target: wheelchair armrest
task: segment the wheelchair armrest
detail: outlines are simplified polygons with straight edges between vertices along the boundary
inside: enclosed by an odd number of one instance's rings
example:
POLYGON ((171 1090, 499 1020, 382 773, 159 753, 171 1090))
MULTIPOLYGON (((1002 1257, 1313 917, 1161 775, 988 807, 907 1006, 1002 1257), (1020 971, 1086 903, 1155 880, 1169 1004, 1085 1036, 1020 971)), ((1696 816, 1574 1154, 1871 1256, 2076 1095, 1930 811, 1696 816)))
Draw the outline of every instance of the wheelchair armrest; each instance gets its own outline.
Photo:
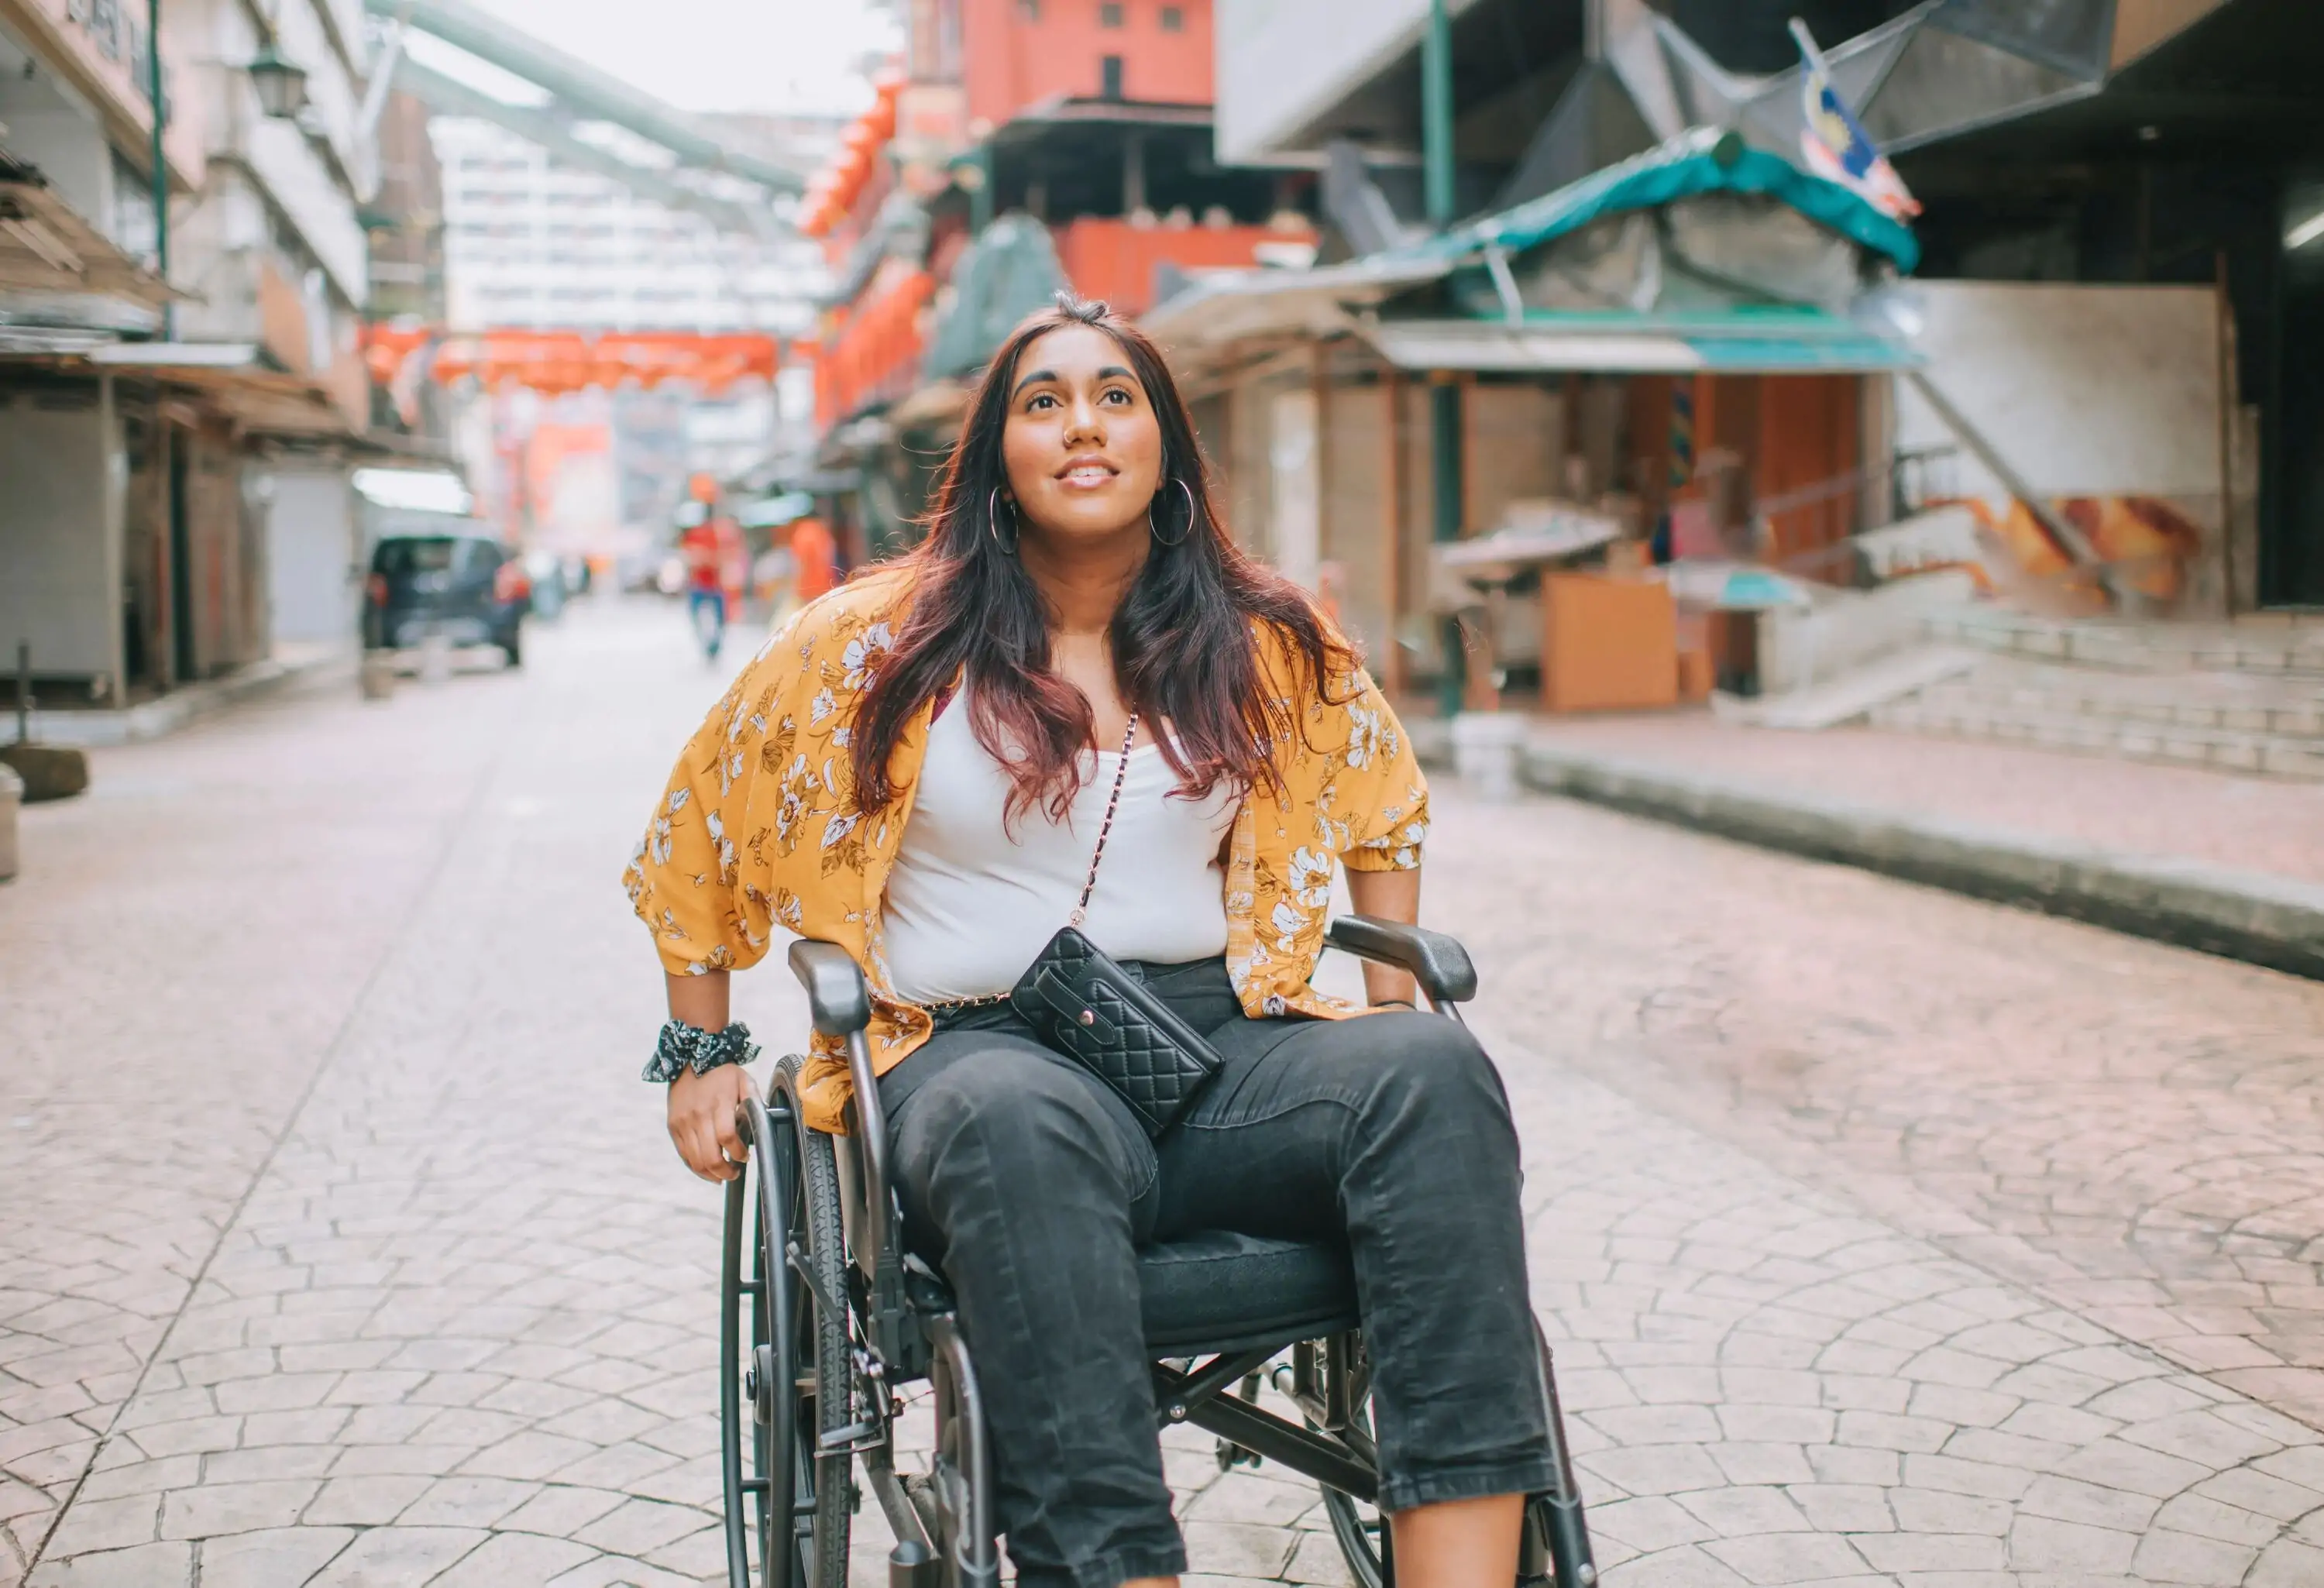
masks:
POLYGON ((1462 943, 1448 935, 1368 916, 1342 916, 1332 920, 1326 931, 1326 944, 1363 959, 1402 968, 1414 975, 1433 1003, 1445 1006, 1474 998, 1479 982, 1474 966, 1462 943))
POLYGON ((887 1157, 887 1126, 866 1036, 871 1012, 867 984, 857 963, 844 949, 828 941, 804 939, 791 944, 788 962, 809 998, 812 1022, 817 1033, 845 1039, 851 1083, 853 1122, 862 1179, 866 1239, 857 1259, 867 1279, 877 1279, 882 1266, 891 1264, 897 1253, 893 1224, 894 1204, 887 1157))
POLYGON ((812 1022, 816 1030, 827 1036, 844 1037, 864 1029, 870 1020, 869 994, 862 972, 851 956, 835 944, 819 940, 795 941, 788 952, 788 965, 809 998, 812 1022))

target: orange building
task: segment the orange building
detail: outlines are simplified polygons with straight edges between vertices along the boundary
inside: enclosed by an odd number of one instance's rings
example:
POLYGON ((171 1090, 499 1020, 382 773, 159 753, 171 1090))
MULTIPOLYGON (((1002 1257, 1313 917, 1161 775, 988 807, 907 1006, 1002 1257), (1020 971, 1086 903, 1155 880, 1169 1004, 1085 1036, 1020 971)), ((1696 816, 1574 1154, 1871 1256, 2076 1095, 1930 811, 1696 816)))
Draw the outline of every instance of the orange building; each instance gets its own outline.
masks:
POLYGON ((901 402, 930 378, 959 379, 971 362, 934 335, 956 267, 994 217, 1019 214, 1046 226, 1065 285, 1134 315, 1144 312, 1176 275, 1312 258, 1315 232, 1303 212, 1314 180, 1309 172, 1219 167, 1213 152, 1213 0, 909 0, 905 69, 880 81, 881 101, 849 131, 830 168, 809 183, 803 226, 826 241, 834 266, 851 271, 844 302, 827 314, 818 337, 817 415, 826 429, 858 413, 901 402), (925 243, 903 250, 866 246, 875 230, 893 238, 899 195, 918 205, 926 221, 925 243))
POLYGON ((940 10, 956 18, 966 109, 973 127, 997 128, 1046 100, 1081 98, 1209 107, 1213 101, 1213 10, 1211 0, 940 0, 940 10))

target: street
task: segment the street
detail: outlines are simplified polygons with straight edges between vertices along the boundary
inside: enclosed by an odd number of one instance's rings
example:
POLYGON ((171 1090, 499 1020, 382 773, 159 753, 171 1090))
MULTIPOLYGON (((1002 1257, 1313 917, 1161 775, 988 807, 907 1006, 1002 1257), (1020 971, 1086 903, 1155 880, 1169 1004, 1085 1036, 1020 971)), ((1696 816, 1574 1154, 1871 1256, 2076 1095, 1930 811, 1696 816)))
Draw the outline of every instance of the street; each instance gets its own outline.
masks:
MULTIPOLYGON (((364 705, 350 678, 327 677, 160 742, 97 752, 88 796, 25 811, 23 869, 0 907, 0 1588, 722 1583, 713 1324, 718 1195, 680 1169, 640 1067, 662 1016, 658 968, 617 879, 675 752, 718 689, 674 605, 595 601, 530 635, 525 671, 475 670, 364 705)), ((1504 1072, 1526 1138, 1534 1295, 1556 1356, 1601 1564, 1613 1588, 1838 1583, 1944 1588, 2142 1583, 2309 1588, 2324 1582, 2323 985, 1554 800, 1483 806, 1441 779, 1425 917, 1468 941, 1483 976, 1475 1018, 1504 1072)), ((1173 1435, 1170 1463, 1199 1582, 1344 1580, 1314 1493, 1262 1469, 1220 1477, 1206 1437, 1173 1435)), ((739 1013, 777 1053, 804 1033, 804 1002, 773 963, 738 982, 739 1013)), ((867 1537, 856 1581, 885 1583, 884 1556, 867 1537)))

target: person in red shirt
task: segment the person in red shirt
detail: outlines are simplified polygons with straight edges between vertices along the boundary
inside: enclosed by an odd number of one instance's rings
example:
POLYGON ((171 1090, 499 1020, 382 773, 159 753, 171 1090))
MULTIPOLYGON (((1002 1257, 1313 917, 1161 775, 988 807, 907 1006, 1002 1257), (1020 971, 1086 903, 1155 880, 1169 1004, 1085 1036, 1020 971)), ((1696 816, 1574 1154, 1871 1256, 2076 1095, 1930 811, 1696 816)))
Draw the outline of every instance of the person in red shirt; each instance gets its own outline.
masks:
POLYGON ((742 588, 743 575, 743 543, 737 525, 717 512, 717 486, 707 475, 696 475, 684 520, 689 520, 678 545, 686 568, 688 615, 701 641, 707 659, 715 662, 719 656, 724 631, 742 588))

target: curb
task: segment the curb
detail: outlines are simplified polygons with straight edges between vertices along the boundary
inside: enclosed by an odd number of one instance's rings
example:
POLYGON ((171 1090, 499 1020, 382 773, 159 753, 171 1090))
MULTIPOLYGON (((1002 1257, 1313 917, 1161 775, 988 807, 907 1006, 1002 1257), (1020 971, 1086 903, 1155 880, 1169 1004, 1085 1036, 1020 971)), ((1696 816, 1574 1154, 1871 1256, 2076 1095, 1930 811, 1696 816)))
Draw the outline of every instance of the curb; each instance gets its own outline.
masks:
MULTIPOLYGON (((1683 826, 1766 848, 1853 866, 1985 900, 2024 907, 2310 978, 2324 980, 2324 884, 2236 870, 2190 860, 2133 854, 2019 830, 1859 805, 1777 786, 1712 780, 1668 768, 1536 744, 1526 752, 1525 781, 1533 789, 1683 826)), ((1437 762, 1450 743, 1415 734, 1416 748, 1437 762)))
MULTIPOLYGON (((124 710, 78 710, 42 708, 35 712, 35 743, 78 748, 104 748, 161 738, 197 720, 277 690, 298 680, 319 677, 344 664, 352 673, 355 659, 351 655, 331 652, 291 659, 266 659, 245 666, 223 678, 186 685, 162 697, 124 710)), ((0 725, 0 744, 14 743, 13 718, 0 725)))

